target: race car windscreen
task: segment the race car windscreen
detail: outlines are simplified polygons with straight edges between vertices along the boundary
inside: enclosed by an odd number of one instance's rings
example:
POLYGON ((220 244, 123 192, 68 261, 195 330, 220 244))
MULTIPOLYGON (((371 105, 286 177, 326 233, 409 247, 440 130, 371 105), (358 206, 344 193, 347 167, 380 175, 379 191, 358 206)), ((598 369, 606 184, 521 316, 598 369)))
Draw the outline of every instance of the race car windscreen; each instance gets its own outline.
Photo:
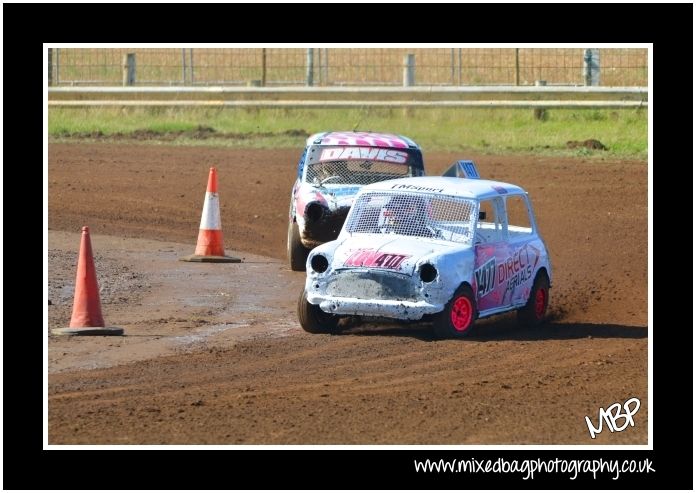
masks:
POLYGON ((431 194, 375 191, 362 194, 356 200, 346 221, 345 228, 348 233, 389 234, 438 239, 467 244, 472 243, 476 204, 474 200, 431 194))
POLYGON ((353 184, 365 185, 385 180, 422 175, 422 159, 419 149, 398 149, 352 146, 339 146, 335 147, 321 146, 314 146, 309 150, 305 182, 324 185, 353 184))

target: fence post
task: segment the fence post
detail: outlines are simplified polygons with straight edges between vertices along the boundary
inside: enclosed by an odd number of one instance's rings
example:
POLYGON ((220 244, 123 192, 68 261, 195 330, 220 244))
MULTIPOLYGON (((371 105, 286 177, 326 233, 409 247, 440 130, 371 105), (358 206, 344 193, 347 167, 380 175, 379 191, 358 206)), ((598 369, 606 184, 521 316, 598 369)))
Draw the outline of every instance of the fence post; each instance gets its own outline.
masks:
POLYGON ((406 87, 413 86, 415 79, 415 54, 404 54, 403 79, 403 86, 406 87))
POLYGON ((519 64, 519 48, 515 48, 515 86, 519 86, 520 69, 519 64))
MULTIPOLYGON (((546 120, 546 109, 544 108, 536 108, 532 111, 534 111, 534 115, 535 119, 540 120, 546 120)), ((535 81, 535 86, 546 86, 547 82, 544 80, 539 80, 535 81)))
POLYGON ((266 52, 266 48, 262 48, 262 67, 261 82, 261 86, 266 86, 266 77, 267 63, 266 52))
POLYGON ((599 79, 600 73, 600 66, 599 49, 585 49, 583 53, 583 74, 584 84, 587 86, 598 86, 600 83, 599 79))
POLYGON ((308 48, 306 54, 306 86, 313 86, 314 57, 313 48, 308 48))
POLYGON ((462 84, 462 48, 458 48, 458 85, 461 86, 462 84))
POLYGON ((193 48, 191 48, 190 50, 189 48, 190 74, 190 82, 193 87, 194 81, 194 65, 193 48))
POLYGON ((126 53, 123 58, 123 71, 122 75, 123 79, 123 86, 131 86, 135 84, 136 66, 135 53, 126 53))
POLYGON ((329 73, 328 71, 329 55, 328 48, 325 48, 324 51, 323 64, 324 62, 323 73, 323 78, 322 78, 324 85, 328 85, 329 83, 328 77, 329 73))
POLYGON ((56 48, 55 53, 55 65, 56 69, 55 70, 56 74, 55 75, 55 85, 59 85, 60 83, 60 48, 56 48))
POLYGON ((591 64, 592 58, 592 54, 590 49, 585 49, 583 55, 583 77, 585 86, 590 86, 592 81, 591 64))
POLYGON ((317 50, 317 66, 318 80, 317 82, 319 86, 323 85, 322 75, 323 77, 323 65, 322 54, 323 50, 320 48, 318 49, 317 50))
POLYGON ((451 57, 451 84, 455 86, 455 52, 454 48, 451 48, 450 59, 451 57))
POLYGON ((185 48, 182 48, 181 52, 182 60, 182 85, 186 85, 186 57, 185 48))
POLYGON ((53 84, 53 66, 52 59, 53 57, 52 48, 48 48, 48 86, 52 86, 53 84))

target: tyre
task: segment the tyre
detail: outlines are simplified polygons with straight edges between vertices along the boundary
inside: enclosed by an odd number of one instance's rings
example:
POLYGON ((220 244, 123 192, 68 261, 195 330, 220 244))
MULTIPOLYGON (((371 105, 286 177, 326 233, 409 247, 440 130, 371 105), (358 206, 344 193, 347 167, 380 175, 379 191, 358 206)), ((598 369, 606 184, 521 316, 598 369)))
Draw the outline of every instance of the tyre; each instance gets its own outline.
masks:
POLYGON ((476 303, 472 289, 467 285, 462 285, 455 293, 450 301, 445 305, 445 309, 434 316, 433 327, 436 337, 443 339, 450 338, 460 338, 468 336, 471 332, 477 313, 476 303))
POLYGON ((539 272, 536 277, 526 305, 522 308, 518 310, 518 323, 523 326, 528 327, 534 327, 539 325, 545 320, 549 299, 549 281, 547 275, 543 272, 539 272))
POLYGON ((309 251, 302 243, 300 237, 299 228, 296 222, 292 221, 288 226, 287 253, 290 267, 292 271, 306 271, 306 262, 309 251))
POLYGON ((298 301, 298 317, 300 324, 305 331, 311 333, 331 333, 336 332, 339 320, 337 316, 323 312, 318 305, 314 305, 308 302, 306 298, 306 293, 303 289, 298 301))

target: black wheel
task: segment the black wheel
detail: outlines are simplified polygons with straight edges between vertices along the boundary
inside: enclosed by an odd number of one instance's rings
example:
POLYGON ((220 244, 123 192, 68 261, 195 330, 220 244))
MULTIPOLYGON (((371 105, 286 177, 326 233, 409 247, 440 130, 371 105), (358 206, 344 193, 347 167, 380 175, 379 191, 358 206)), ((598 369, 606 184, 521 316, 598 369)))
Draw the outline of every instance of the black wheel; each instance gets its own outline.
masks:
POLYGON ((292 221, 288 226, 287 253, 291 271, 306 271, 306 262, 309 251, 302 243, 300 237, 299 228, 296 222, 292 221))
POLYGON ((336 332, 339 320, 337 316, 323 312, 320 307, 309 303, 306 298, 306 293, 303 289, 298 301, 298 316, 300 324, 304 330, 310 333, 329 333, 336 332))
POLYGON ((546 315, 549 299, 549 281, 547 276, 544 272, 540 272, 536 277, 526 305, 522 308, 518 310, 518 323, 526 327, 534 327, 540 325, 543 321, 546 315))
POLYGON ((462 285, 455 293, 450 301, 445 305, 445 309, 434 316, 433 325, 435 335, 439 338, 460 338, 465 337, 470 334, 477 315, 476 303, 472 289, 467 285, 462 285))

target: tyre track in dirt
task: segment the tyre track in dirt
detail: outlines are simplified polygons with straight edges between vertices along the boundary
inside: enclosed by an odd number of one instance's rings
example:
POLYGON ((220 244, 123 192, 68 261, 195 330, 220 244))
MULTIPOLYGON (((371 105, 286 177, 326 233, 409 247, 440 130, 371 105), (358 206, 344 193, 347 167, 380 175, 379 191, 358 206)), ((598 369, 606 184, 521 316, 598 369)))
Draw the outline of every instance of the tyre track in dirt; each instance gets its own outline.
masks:
POLYGON ((135 429, 136 443, 580 443, 589 441, 583 419, 570 419, 576 410, 594 417, 596 402, 638 396, 646 410, 638 416, 636 427, 621 434, 600 435, 596 443, 635 443, 644 439, 647 422, 647 385, 635 385, 645 376, 647 360, 640 332, 615 344, 611 339, 597 348, 596 339, 554 340, 552 332, 564 329, 561 324, 547 328, 534 348, 520 347, 515 341, 421 341, 402 336, 378 337, 360 335, 314 336, 296 333, 284 340, 242 342, 234 347, 163 358, 90 372, 90 381, 75 389, 74 374, 64 373, 53 376, 51 406, 57 414, 72 413, 73 421, 51 420, 50 433, 70 434, 75 443, 89 443, 98 437, 110 443, 133 443, 135 429), (531 367, 517 355, 529 348, 538 358, 531 367), (395 362, 403 349, 410 349, 419 356, 395 362), (290 354, 303 353, 300 363, 290 354), (343 364, 339 368, 332 365, 337 359, 343 364), (547 356, 538 362, 539 351, 547 356), (156 414, 165 420, 149 419, 156 414))

